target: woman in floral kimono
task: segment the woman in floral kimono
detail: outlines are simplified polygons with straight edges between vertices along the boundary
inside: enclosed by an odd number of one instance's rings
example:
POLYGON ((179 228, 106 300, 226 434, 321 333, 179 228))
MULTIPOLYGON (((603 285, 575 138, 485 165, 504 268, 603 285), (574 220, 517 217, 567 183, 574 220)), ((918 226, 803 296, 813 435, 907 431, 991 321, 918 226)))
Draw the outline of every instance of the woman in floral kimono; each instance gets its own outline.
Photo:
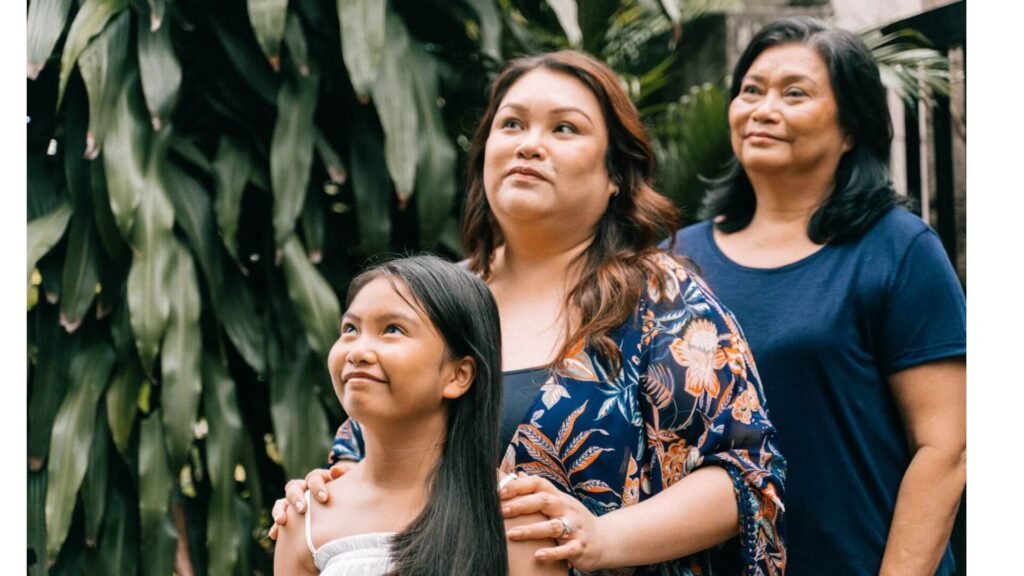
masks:
MULTIPOLYGON (((541 512, 550 520, 513 528, 507 535, 512 540, 556 538, 559 545, 538 550, 539 559, 565 559, 579 572, 618 569, 617 573, 680 575, 729 573, 782 574, 785 566, 782 494, 785 463, 775 446, 758 373, 740 328, 696 274, 656 246, 676 230, 678 215, 671 202, 651 189, 653 154, 636 110, 611 70, 586 54, 564 51, 511 61, 495 81, 469 155, 468 191, 462 229, 469 269, 484 278, 496 298, 501 321, 505 395, 503 401, 504 469, 521 474, 502 491, 506 517, 541 512)), ((338 461, 361 459, 360 426, 350 420, 340 428, 331 459, 338 461)), ((342 465, 288 483, 288 503, 301 507, 301 493, 308 486, 315 496, 342 465)), ((280 521, 285 504, 281 500, 273 515, 280 521)))

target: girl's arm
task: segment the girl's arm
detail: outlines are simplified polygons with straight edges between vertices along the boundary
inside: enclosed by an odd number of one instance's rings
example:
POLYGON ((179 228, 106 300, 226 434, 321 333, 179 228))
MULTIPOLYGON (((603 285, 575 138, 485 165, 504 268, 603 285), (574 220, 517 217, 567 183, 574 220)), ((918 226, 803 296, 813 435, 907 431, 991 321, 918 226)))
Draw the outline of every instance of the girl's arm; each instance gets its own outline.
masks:
POLYGON ((278 538, 274 554, 274 576, 313 575, 319 574, 313 562, 312 555, 306 543, 306 527, 303 516, 298 513, 293 506, 288 506, 286 512, 289 521, 286 526, 280 526, 278 533, 278 538))
MULTIPOLYGON (((555 539, 539 540, 513 541, 507 541, 509 565, 509 576, 565 576, 568 572, 566 561, 541 561, 536 558, 535 553, 542 548, 557 546, 555 539)), ((504 522, 506 530, 521 526, 544 521, 548 519, 542 514, 535 513, 513 518, 507 518, 504 522)))

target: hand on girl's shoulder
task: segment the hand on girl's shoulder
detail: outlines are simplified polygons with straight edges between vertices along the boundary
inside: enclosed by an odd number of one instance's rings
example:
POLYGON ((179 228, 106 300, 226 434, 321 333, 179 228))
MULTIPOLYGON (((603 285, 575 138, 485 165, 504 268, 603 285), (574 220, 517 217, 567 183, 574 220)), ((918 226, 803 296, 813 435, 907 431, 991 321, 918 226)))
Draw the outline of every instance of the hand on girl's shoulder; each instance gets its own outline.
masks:
POLYGON ((307 546, 305 533, 306 527, 304 516, 296 511, 293 506, 287 506, 286 511, 288 523, 280 527, 274 553, 274 576, 313 575, 318 573, 313 562, 312 556, 307 546))

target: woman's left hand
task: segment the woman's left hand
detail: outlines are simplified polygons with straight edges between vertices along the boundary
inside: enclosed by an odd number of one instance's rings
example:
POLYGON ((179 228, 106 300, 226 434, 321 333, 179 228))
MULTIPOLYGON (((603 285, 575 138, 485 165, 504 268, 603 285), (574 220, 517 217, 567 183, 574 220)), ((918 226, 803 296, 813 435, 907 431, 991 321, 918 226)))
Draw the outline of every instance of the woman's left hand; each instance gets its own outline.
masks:
POLYGON ((585 572, 602 568, 601 551, 607 549, 602 542, 601 525, 598 518, 576 499, 560 491, 550 482, 542 477, 520 474, 499 492, 502 503, 502 512, 505 519, 533 513, 540 513, 551 519, 546 521, 515 527, 507 531, 508 540, 517 541, 539 539, 546 540, 555 539, 559 546, 539 549, 536 554, 537 559, 545 561, 566 560, 575 568, 585 572))

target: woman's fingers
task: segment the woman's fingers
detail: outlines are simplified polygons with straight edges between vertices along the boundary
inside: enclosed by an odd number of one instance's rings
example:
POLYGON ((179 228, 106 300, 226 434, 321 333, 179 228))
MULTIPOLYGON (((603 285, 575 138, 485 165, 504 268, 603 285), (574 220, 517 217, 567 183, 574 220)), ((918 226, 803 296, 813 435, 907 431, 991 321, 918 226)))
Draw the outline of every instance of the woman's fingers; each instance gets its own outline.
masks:
POLYGON ((552 494, 561 494, 558 490, 550 481, 538 476, 531 476, 520 473, 515 480, 508 483, 499 493, 501 500, 507 500, 522 495, 540 492, 546 492, 552 494))
POLYGON ((564 526, 558 519, 553 520, 549 520, 521 526, 517 526, 507 531, 506 535, 510 540, 521 541, 539 539, 545 540, 559 538, 564 530, 564 526))
POLYGON ((295 508, 301 514, 306 512, 306 504, 304 494, 308 487, 307 480, 292 479, 285 485, 285 498, 288 504, 295 508))
POLYGON ((584 555, 585 540, 572 539, 559 546, 539 549, 535 554, 536 559, 544 561, 555 561, 564 560, 572 563, 584 555))
POLYGON ((559 493, 553 494, 546 492, 536 492, 502 502, 502 513, 506 519, 533 513, 540 513, 551 518, 561 517, 567 509, 566 503, 563 499, 568 497, 559 493))
POLYGON ((329 496, 326 487, 326 483, 333 479, 331 470, 317 470, 307 475, 305 480, 306 484, 306 488, 311 494, 315 498, 322 503, 327 503, 329 496))
POLYGON ((343 460, 344 461, 339 461, 330 467, 330 473, 331 479, 337 479, 353 468, 357 463, 353 461, 343 460))

